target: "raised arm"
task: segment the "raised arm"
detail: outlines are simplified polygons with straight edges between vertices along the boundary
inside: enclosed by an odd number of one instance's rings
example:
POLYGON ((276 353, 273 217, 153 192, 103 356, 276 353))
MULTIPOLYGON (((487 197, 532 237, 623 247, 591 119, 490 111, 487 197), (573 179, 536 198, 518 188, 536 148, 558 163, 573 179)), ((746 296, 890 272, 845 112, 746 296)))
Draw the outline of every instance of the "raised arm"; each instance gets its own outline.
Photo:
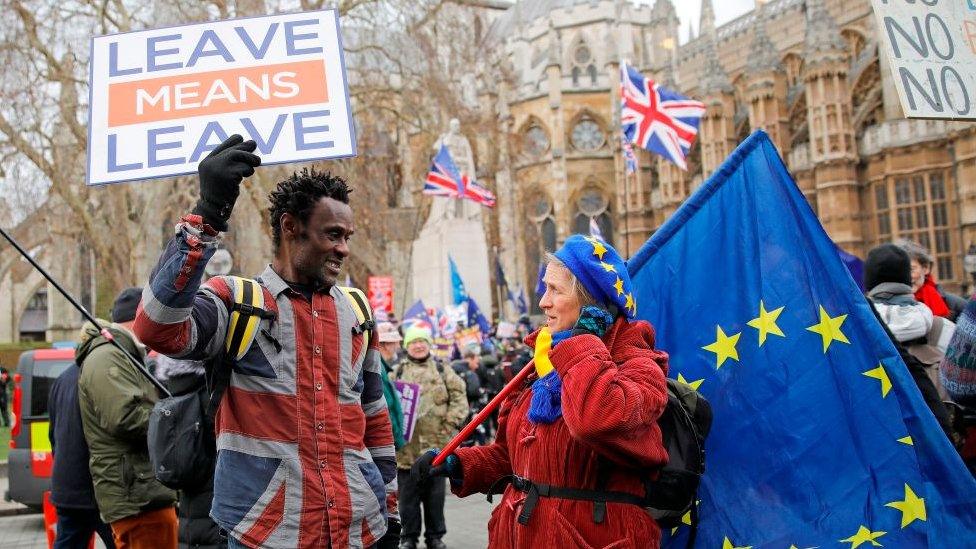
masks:
POLYGON ((218 281, 200 291, 205 266, 217 248, 219 232, 228 230, 227 224, 240 190, 241 181, 254 173, 254 168, 260 164, 260 158, 253 154, 256 144, 235 134, 215 148, 199 165, 200 198, 190 215, 184 216, 176 228, 176 235, 169 241, 145 288, 134 326, 137 337, 144 343, 163 354, 180 358, 203 359, 214 357, 219 350, 227 324, 227 304, 226 285, 218 281))

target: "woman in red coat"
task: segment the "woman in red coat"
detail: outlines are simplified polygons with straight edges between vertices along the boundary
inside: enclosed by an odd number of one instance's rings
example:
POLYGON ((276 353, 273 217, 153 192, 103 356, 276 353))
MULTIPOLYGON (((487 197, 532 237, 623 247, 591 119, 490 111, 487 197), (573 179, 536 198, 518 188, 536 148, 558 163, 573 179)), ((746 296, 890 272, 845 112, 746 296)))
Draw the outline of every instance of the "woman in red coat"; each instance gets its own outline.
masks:
POLYGON ((475 493, 497 493, 504 487, 503 498, 488 522, 490 548, 659 548, 661 530, 640 505, 648 473, 668 462, 657 421, 666 406, 667 354, 654 348, 654 330, 646 321, 631 321, 636 311, 626 267, 615 250, 601 240, 573 234, 549 261, 544 279, 546 290, 539 304, 548 318, 545 326, 525 339, 535 349, 534 374, 501 405, 497 439, 492 445, 459 449, 439 467, 430 468, 436 450, 425 453, 414 466, 414 473, 422 478, 432 475, 449 475, 454 493, 462 497, 475 493))

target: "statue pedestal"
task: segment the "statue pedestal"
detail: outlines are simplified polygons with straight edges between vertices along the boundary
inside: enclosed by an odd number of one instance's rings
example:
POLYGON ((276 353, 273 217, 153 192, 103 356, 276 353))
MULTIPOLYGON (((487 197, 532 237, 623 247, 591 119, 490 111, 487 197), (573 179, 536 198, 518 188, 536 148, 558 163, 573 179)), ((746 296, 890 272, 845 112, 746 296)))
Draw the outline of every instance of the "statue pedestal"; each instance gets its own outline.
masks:
POLYGON ((442 219, 433 222, 429 221, 413 244, 411 272, 412 276, 413 300, 421 299, 427 307, 443 307, 454 304, 448 255, 454 260, 469 296, 475 300, 485 316, 491 321, 492 301, 492 288, 490 284, 489 258, 484 228, 480 221, 458 218, 442 219))

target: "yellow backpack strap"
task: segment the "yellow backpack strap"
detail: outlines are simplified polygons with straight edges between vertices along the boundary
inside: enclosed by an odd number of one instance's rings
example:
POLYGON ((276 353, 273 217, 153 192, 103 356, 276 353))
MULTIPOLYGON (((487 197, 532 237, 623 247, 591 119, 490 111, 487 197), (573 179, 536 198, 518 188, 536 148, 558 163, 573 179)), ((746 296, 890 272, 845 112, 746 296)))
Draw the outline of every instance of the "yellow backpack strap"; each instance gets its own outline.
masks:
POLYGON ((262 318, 275 318, 274 313, 265 310, 264 293, 260 285, 253 279, 232 276, 227 278, 232 282, 232 294, 233 300, 225 343, 226 356, 235 361, 240 360, 246 353, 255 339, 262 318))
POLYGON ((339 287, 349 301, 356 315, 357 320, 359 324, 353 329, 354 333, 363 333, 363 338, 364 348, 368 348, 370 334, 375 325, 374 321, 371 315, 371 310, 367 303, 366 297, 360 289, 352 287, 339 287))

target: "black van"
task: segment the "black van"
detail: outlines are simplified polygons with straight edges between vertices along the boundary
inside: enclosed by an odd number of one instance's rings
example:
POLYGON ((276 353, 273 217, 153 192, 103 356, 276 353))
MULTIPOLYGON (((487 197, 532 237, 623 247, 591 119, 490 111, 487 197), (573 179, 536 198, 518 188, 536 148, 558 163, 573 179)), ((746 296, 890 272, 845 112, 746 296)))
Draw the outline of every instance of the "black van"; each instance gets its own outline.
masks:
POLYGON ((53 460, 48 432, 49 427, 48 399, 51 386, 57 377, 74 363, 74 349, 39 349, 21 353, 14 379, 14 389, 12 402, 14 414, 8 460, 9 488, 4 499, 18 502, 35 509, 41 509, 44 492, 50 490, 53 460))

